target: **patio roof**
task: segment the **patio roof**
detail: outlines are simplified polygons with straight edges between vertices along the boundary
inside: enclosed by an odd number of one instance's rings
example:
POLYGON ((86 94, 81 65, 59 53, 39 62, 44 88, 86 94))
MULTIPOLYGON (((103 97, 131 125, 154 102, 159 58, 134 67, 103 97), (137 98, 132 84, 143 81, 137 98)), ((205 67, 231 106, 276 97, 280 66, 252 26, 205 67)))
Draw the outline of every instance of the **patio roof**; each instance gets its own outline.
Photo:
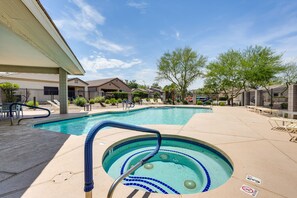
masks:
POLYGON ((59 74, 59 68, 61 68, 69 74, 78 75, 83 75, 85 71, 72 51, 41 4, 38 0, 26 0, 20 1, 2 0, 0 3, 0 55, 0 72, 11 72, 34 73, 40 73, 59 74))

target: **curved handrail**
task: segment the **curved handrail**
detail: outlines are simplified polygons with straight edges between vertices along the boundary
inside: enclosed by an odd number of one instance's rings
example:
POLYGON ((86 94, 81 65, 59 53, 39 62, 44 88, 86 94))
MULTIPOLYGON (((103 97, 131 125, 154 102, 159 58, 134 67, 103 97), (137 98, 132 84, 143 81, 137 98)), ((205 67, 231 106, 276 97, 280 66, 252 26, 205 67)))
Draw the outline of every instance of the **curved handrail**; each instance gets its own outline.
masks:
POLYGON ((13 120, 12 107, 15 105, 25 106, 31 108, 44 110, 48 111, 48 115, 38 116, 30 117, 26 118, 22 118, 18 120, 18 126, 22 120, 30 119, 45 118, 50 116, 51 114, 50 110, 45 108, 33 106, 28 105, 20 103, 12 103, 11 105, 10 103, 9 110, 11 125, 13 125, 13 120))
POLYGON ((111 121, 104 121, 99 123, 92 127, 92 128, 88 134, 85 142, 84 159, 85 177, 85 181, 84 190, 86 193, 86 197, 91 198, 92 196, 92 189, 94 188, 93 175, 93 142, 96 135, 100 130, 106 127, 112 127, 124 129, 137 131, 142 132, 153 133, 157 135, 157 145, 155 149, 149 154, 146 156, 139 162, 116 180, 114 181, 108 194, 108 197, 111 197, 113 193, 114 188, 119 184, 121 180, 132 172, 133 172, 134 167, 138 168, 151 158, 159 151, 161 144, 161 135, 159 131, 152 129, 142 127, 133 125, 127 124, 111 121))

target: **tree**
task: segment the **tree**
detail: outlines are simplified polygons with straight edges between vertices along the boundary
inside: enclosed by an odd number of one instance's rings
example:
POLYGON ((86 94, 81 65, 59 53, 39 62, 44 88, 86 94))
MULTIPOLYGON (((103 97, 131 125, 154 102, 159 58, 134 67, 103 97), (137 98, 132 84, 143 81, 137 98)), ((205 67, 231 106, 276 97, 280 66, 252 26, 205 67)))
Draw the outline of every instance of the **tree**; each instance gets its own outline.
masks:
POLYGON ((179 48, 170 53, 171 52, 164 53, 162 57, 158 61, 157 65, 158 69, 157 76, 156 80, 160 81, 163 80, 168 80, 173 83, 181 94, 182 100, 186 97, 187 89, 198 77, 203 76, 202 69, 206 65, 207 58, 202 55, 198 54, 189 47, 182 48, 184 49, 179 48))
MULTIPOLYGON (((272 49, 268 47, 256 46, 250 46, 243 52, 243 56, 242 63, 244 70, 244 78, 246 81, 246 86, 255 89, 262 87, 266 90, 270 97, 272 98, 272 94, 269 86, 273 84, 277 81, 277 75, 284 71, 285 71, 285 67, 281 63, 281 59, 282 55, 276 54, 272 49)), ((271 107, 273 106, 273 102, 271 99, 271 107)))
POLYGON ((162 89, 162 87, 156 82, 152 84, 151 87, 151 88, 162 89))
POLYGON ((175 103, 176 87, 177 86, 173 83, 170 85, 168 85, 164 86, 163 90, 165 93, 166 98, 169 100, 171 98, 173 106, 175 103))
POLYGON ((286 85, 286 88, 281 92, 283 93, 288 90, 289 85, 296 83, 297 83, 297 63, 291 62, 290 63, 286 63, 284 66, 284 71, 280 74, 279 79, 280 82, 286 85))
POLYGON ((231 103, 233 106, 233 99, 239 95, 245 84, 245 80, 243 78, 243 71, 241 63, 242 57, 239 51, 232 50, 228 50, 227 52, 219 55, 216 61, 211 62, 207 67, 206 81, 209 88, 215 90, 215 92, 222 91, 231 103))
POLYGON ((127 85, 130 89, 134 89, 138 88, 139 84, 138 86, 138 83, 136 83, 136 80, 130 80, 132 81, 126 80, 125 81, 127 85))
POLYGON ((9 82, 5 82, 0 84, 0 87, 2 91, 5 96, 5 101, 8 102, 15 102, 15 98, 14 95, 16 90, 19 89, 19 85, 18 84, 14 84, 9 82))

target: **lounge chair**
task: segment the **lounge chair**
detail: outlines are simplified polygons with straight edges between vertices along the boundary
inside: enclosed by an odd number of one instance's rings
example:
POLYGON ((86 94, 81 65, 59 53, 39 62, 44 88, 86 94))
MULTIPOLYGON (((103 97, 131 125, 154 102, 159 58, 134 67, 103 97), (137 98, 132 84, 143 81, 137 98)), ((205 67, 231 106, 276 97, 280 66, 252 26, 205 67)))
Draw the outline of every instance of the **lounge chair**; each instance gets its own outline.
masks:
POLYGON ((59 107, 60 106, 60 102, 57 100, 55 99, 53 100, 55 104, 56 103, 59 107))
POLYGON ((149 103, 150 102, 151 104, 155 104, 157 103, 153 100, 155 99, 150 99, 149 103))
POLYGON ((150 103, 145 100, 147 99, 141 99, 143 105, 148 104, 150 103))
POLYGON ((50 105, 58 109, 60 108, 60 106, 56 104, 49 100, 46 101, 50 104, 52 104, 50 105))
POLYGON ((297 131, 297 120, 295 119, 282 118, 278 117, 274 117, 269 119, 269 122, 272 127, 272 130, 279 130, 287 132, 290 136, 290 141, 295 142, 297 142, 297 136, 293 136, 292 133, 296 133, 297 131))
POLYGON ((157 99, 157 103, 159 104, 163 104, 162 100, 161 99, 157 99))

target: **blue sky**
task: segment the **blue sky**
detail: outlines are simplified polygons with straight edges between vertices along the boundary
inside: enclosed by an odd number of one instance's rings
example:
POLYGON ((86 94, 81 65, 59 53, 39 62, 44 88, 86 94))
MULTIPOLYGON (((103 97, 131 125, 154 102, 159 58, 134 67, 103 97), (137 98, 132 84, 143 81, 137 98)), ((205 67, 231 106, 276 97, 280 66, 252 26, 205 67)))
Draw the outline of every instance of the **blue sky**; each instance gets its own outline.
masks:
MULTIPOLYGON (((188 46, 199 53, 208 57, 208 61, 214 60, 218 54, 231 49, 244 49, 248 46, 257 44, 270 47, 279 53, 284 53, 284 61, 297 61, 297 0, 291 0, 216 0, 209 1, 199 0, 83 0, 40 0, 52 18, 70 46, 86 70, 86 75, 81 79, 88 80, 113 77, 118 77, 122 79, 135 80, 139 83, 149 85, 153 83, 156 76, 157 62, 164 52, 171 51, 177 48, 188 46)), ((201 87, 203 80, 198 80, 192 84, 191 88, 201 87)), ((169 83, 165 81, 162 85, 169 83)))

